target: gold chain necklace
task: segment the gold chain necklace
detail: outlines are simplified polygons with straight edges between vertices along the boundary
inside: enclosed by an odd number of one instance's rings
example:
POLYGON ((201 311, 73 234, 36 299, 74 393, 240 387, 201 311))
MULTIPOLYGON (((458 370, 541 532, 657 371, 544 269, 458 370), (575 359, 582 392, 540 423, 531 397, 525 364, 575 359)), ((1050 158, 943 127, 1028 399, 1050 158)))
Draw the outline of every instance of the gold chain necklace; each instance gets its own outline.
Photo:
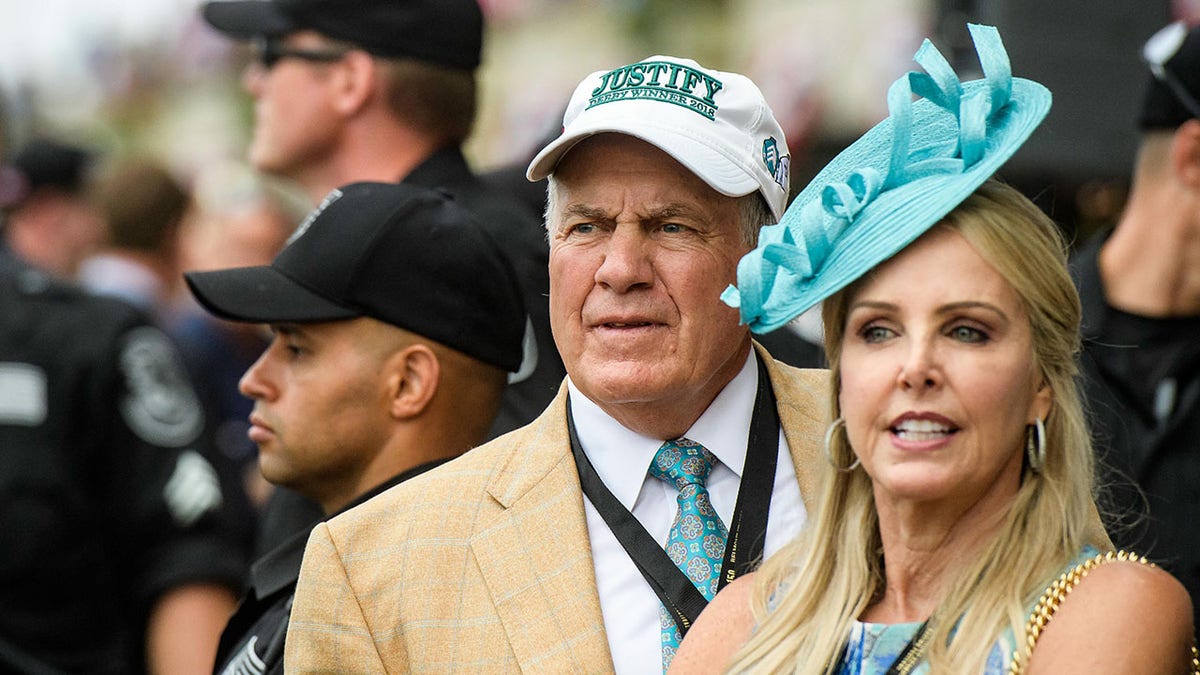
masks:
MULTIPOLYGON (((1113 561, 1130 561, 1155 567, 1146 557, 1123 551, 1109 551, 1088 559, 1062 574, 1049 585, 1035 606, 1026 624, 1024 649, 1018 648, 1014 650, 1009 669, 1009 675, 1020 675, 1024 672, 1036 642, 1056 611, 1076 585, 1094 569, 1102 564, 1113 561)), ((1191 675, 1200 675, 1200 657, 1194 643, 1191 648, 1191 675)))

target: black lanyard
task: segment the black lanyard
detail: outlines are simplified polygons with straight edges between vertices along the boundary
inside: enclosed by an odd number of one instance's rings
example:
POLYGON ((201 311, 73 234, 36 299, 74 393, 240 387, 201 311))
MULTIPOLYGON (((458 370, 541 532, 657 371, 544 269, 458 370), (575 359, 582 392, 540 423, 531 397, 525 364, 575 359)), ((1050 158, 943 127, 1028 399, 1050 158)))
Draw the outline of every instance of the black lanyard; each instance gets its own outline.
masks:
MULTIPOLYGON (((927 630, 929 626, 929 619, 919 626, 917 631, 892 663, 884 675, 908 675, 921 662, 929 637, 927 630)), ((850 644, 846 643, 834 663, 840 667, 845 665, 850 644)), ((863 657, 860 653, 859 660, 861 665, 863 657)))
POLYGON ((920 626, 912 638, 887 671, 886 675, 908 675, 922 659, 928 639, 929 620, 925 620, 920 626))
MULTIPOLYGON (((777 462, 779 425, 774 396, 763 360, 758 358, 758 387, 749 431, 746 457, 735 510, 728 528, 728 537, 718 590, 737 577, 750 571, 752 565, 762 557, 767 521, 777 462)), ((579 474, 582 489, 661 601, 675 619, 681 634, 685 634, 707 603, 706 599, 630 512, 624 507, 603 482, 583 451, 578 439, 568 398, 567 405, 567 421, 571 447, 579 474)))

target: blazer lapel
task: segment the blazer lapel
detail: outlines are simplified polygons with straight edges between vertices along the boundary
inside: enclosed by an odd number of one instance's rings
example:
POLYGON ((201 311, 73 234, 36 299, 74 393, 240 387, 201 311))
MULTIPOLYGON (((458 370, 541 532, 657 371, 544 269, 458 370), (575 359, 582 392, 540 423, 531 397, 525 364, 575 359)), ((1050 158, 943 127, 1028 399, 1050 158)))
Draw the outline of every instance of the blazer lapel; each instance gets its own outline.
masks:
POLYGON ((781 424, 791 453, 802 500, 810 513, 814 507, 818 489, 817 478, 819 473, 814 462, 825 462, 823 443, 824 435, 829 423, 829 371, 825 369, 796 369, 774 360, 760 345, 756 345, 759 357, 765 360, 774 391, 781 424))
POLYGON ((530 426, 514 433, 511 453, 492 478, 487 489, 499 506, 493 519, 482 518, 480 532, 472 539, 471 548, 522 671, 586 672, 613 671, 597 592, 582 494, 566 431, 566 385, 551 404, 530 426))

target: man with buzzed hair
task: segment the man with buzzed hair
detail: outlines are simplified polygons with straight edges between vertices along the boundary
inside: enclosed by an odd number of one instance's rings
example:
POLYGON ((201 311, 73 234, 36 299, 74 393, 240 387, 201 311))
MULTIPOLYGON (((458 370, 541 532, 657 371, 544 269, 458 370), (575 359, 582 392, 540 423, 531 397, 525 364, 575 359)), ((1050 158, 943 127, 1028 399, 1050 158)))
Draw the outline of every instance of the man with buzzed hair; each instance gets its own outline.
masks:
MULTIPOLYGON (((521 362, 524 311, 516 276, 497 244, 464 211, 443 194, 410 186, 381 183, 355 183, 331 191, 271 265, 186 274, 187 285, 202 305, 219 318, 270 325, 275 339, 240 381, 241 392, 254 400, 249 436, 259 447, 259 469, 269 482, 290 488, 319 504, 327 516, 343 511, 458 455, 485 440, 499 406, 507 372, 515 371, 521 362)), ((249 592, 223 635, 217 659, 218 673, 282 673, 284 638, 307 533, 305 529, 264 556, 252 567, 249 592)))

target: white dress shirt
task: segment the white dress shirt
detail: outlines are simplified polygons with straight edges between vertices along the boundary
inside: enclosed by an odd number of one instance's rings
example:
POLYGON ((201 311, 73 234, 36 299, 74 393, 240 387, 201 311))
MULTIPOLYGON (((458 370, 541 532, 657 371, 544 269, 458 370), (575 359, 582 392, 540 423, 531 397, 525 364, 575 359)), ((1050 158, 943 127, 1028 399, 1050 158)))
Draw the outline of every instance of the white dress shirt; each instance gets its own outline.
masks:
MULTIPOLYGON (((661 546, 665 546, 678 506, 676 488, 648 474, 650 463, 665 439, 644 437, 620 425, 580 392, 568 379, 573 417, 582 449, 609 490, 637 519, 661 546)), ((637 673, 662 674, 659 599, 588 498, 584 504, 603 619, 616 672, 622 675, 637 673)), ((726 526, 731 522, 747 451, 748 434, 758 382, 757 356, 753 350, 739 373, 723 390, 684 436, 708 448, 718 459, 706 484, 714 506, 726 526)), ((790 453, 781 429, 778 444, 778 458, 763 555, 770 555, 797 535, 806 518, 790 453)))

